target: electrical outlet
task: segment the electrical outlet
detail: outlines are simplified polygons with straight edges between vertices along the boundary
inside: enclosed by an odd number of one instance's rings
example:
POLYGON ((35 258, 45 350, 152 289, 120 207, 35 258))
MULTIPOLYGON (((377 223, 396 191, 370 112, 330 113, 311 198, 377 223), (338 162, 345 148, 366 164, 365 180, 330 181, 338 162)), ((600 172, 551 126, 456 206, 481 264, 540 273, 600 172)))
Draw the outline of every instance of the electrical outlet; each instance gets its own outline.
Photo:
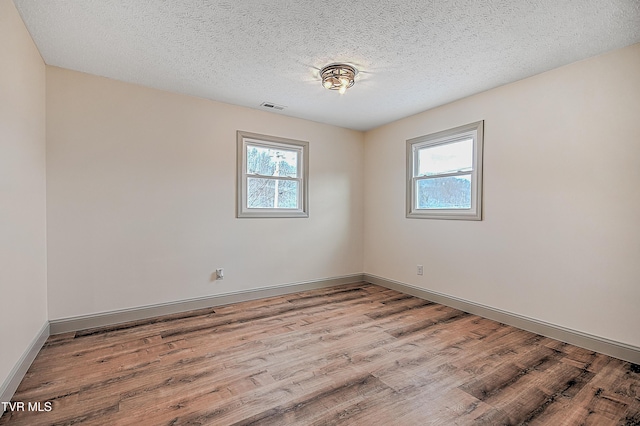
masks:
POLYGON ((224 279, 224 270, 223 268, 219 268, 217 269, 216 270, 216 280, 220 280, 224 279))
POLYGON ((417 275, 423 275, 423 266, 421 265, 417 265, 417 275))

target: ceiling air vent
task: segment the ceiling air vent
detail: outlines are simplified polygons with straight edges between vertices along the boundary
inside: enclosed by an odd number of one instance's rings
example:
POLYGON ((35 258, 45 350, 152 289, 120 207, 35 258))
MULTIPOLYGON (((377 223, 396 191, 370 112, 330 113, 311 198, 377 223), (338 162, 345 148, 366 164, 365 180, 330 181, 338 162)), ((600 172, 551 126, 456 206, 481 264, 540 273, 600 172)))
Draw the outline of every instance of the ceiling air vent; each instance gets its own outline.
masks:
POLYGON ((286 106, 280 105, 274 103, 268 102, 264 102, 260 105, 263 107, 269 109, 280 110, 282 110, 287 107, 286 106))

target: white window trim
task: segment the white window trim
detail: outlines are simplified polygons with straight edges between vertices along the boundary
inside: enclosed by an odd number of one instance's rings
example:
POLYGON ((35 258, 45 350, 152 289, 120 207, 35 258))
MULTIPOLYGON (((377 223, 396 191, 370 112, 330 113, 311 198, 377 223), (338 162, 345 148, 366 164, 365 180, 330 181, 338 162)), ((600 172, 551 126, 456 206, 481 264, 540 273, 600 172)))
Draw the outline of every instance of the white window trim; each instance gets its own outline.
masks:
MULTIPOLYGON (((406 218, 450 219, 461 220, 482 220, 482 180, 483 146, 483 120, 473 123, 447 130, 411 139, 406 141, 407 173, 406 188, 406 218), (473 169, 471 173, 471 209, 416 209, 416 182, 420 177, 414 176, 418 161, 416 153, 421 148, 451 143, 463 139, 468 139, 470 136, 473 140, 473 169)), ((460 174, 469 175, 468 171, 446 175, 451 176, 460 174)))
POLYGON ((238 218, 282 218, 309 217, 308 203, 308 142, 241 131, 237 131, 237 210, 236 214, 238 218), (269 176, 270 179, 289 180, 295 180, 299 182, 298 204, 301 208, 297 209, 269 208, 267 209, 247 208, 247 186, 248 178, 255 175, 248 175, 246 165, 246 145, 255 145, 273 148, 279 146, 286 150, 298 152, 298 177, 294 178, 269 176))

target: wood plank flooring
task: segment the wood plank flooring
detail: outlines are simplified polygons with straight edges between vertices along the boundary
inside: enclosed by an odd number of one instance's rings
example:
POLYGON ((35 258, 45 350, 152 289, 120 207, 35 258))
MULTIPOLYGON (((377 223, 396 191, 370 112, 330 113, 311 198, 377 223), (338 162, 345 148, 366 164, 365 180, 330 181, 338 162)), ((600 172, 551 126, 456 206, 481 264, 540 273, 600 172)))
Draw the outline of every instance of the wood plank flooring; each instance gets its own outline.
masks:
POLYGON ((639 366, 374 285, 353 284, 190 312, 120 325, 49 337, 14 396, 14 401, 52 403, 50 412, 8 411, 0 419, 0 425, 340 425, 640 425, 640 370, 639 366))

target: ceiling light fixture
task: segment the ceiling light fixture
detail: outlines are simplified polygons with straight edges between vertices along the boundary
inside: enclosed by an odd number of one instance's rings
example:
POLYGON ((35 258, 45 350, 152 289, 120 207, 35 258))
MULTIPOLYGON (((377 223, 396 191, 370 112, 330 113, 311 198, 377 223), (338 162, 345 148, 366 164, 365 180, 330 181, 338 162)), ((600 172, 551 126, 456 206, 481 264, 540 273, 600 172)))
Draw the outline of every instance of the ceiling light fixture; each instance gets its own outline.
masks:
POLYGON ((344 94, 347 88, 349 88, 353 86, 355 82, 355 77, 359 71, 356 68, 350 65, 338 63, 334 63, 326 66, 319 72, 322 80, 322 84, 326 89, 333 90, 337 90, 340 94, 344 94))

